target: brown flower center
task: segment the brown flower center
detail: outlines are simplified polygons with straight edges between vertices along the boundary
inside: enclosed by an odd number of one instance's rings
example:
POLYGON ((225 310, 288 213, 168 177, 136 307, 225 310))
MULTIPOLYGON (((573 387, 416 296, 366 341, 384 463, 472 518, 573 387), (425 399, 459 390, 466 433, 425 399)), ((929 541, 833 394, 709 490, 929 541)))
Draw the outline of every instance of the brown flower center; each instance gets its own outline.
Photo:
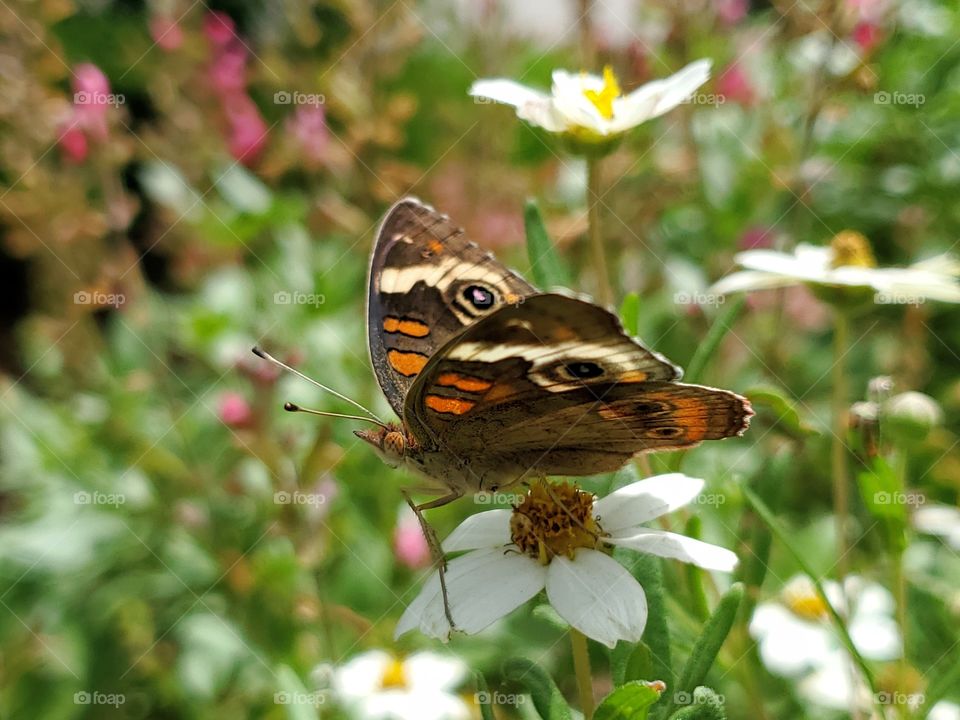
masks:
POLYGON ((520 504, 514 508, 510 523, 511 539, 521 551, 545 564, 556 555, 562 555, 572 559, 578 547, 594 548, 598 547, 602 531, 593 514, 594 496, 571 483, 549 485, 541 480, 533 484, 520 504))

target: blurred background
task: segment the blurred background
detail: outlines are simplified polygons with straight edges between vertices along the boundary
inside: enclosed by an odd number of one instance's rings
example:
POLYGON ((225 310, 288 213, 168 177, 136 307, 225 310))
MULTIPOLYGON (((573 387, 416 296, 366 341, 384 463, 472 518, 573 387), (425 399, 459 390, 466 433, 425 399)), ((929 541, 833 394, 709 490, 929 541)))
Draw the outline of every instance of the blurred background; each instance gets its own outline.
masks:
MULTIPOLYGON (((276 692, 313 692, 342 662, 364 650, 429 648, 457 655, 496 684, 502 657, 524 653, 559 671, 561 690, 574 691, 567 646, 548 613, 524 609, 478 638, 457 638, 444 649, 414 635, 393 643, 393 626, 426 574, 430 562, 398 492, 411 479, 384 466, 352 433, 355 423, 284 414, 283 400, 345 413, 351 407, 265 365, 248 352, 255 343, 386 417, 391 415, 369 368, 363 319, 367 258, 380 215, 395 200, 412 193, 454 217, 476 241, 523 274, 529 267, 523 241, 523 201, 536 197, 552 235, 579 291, 594 291, 585 238, 585 166, 546 135, 518 122, 510 108, 473 101, 466 93, 474 79, 503 76, 547 90, 552 69, 615 69, 625 92, 702 57, 713 59, 713 77, 688 104, 632 133, 604 165, 603 228, 617 296, 640 295, 639 335, 684 366, 725 304, 705 289, 731 269, 737 250, 825 243, 844 229, 866 234, 880 263, 902 265, 948 251, 960 235, 960 7, 946 0, 607 0, 242 2, 13 0, 0 4, 0 522, 0 718, 132 718, 339 717, 335 708, 278 704, 276 692), (119 693, 123 704, 83 703, 82 693, 119 693)), ((741 392, 761 386, 770 392, 747 437, 691 451, 682 466, 726 501, 700 508, 707 539, 736 548, 749 528, 738 486, 761 481, 779 489, 778 504, 819 569, 833 566, 828 457, 830 313, 808 290, 797 287, 781 296, 752 295, 702 380, 741 392)), ((870 377, 889 374, 899 390, 923 390, 943 407, 947 420, 914 449, 909 483, 928 499, 955 505, 960 491, 960 325, 955 308, 932 304, 878 307, 854 329, 851 400, 865 397, 870 377)), ((960 614, 960 561, 951 549, 926 539, 911 566, 911 593, 918 605, 907 648, 916 666, 932 666, 950 652, 960 614)), ((785 682, 731 649, 712 678, 733 716, 814 717, 785 682)), ((866 532, 850 563, 865 575, 881 573, 877 539, 866 532)), ((442 536, 477 507, 468 500, 428 513, 442 536)), ((677 644, 689 646, 699 627, 678 620, 677 644)), ((769 565, 784 579, 797 569, 775 551, 769 565)), ((617 479, 600 478, 587 485, 601 490, 617 479)))

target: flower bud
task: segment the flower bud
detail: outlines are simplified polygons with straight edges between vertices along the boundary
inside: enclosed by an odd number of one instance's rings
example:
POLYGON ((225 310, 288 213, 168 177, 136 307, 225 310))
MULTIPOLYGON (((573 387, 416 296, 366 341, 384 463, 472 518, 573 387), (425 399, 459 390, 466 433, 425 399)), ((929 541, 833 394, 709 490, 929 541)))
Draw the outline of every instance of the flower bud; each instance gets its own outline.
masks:
POLYGON ((882 419, 884 429, 894 440, 906 442, 922 442, 933 428, 941 424, 943 420, 943 412, 939 405, 933 398, 920 392, 908 391, 891 397, 883 406, 882 419))

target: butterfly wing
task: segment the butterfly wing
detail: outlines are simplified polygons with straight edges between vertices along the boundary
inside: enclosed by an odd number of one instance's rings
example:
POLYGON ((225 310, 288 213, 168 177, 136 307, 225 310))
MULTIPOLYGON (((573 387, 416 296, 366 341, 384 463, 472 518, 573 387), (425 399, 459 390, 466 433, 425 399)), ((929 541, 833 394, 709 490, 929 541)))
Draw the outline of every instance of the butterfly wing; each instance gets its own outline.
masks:
POLYGON ((521 306, 501 308, 468 328, 437 351, 412 388, 405 406, 405 420, 414 435, 430 438, 441 449, 455 457, 469 458, 475 472, 489 487, 492 476, 513 481, 527 474, 587 475, 617 469, 638 452, 692 447, 703 440, 741 435, 753 414, 746 399, 727 391, 678 383, 680 369, 625 335, 616 317, 599 306, 563 295, 544 294, 527 297, 521 306))
POLYGON ((505 305, 519 302, 536 289, 466 238, 464 232, 443 215, 413 198, 407 198, 395 204, 388 212, 379 229, 370 264, 367 315, 368 340, 372 363, 380 386, 396 413, 402 416, 404 399, 417 376, 437 349, 468 326, 505 305))

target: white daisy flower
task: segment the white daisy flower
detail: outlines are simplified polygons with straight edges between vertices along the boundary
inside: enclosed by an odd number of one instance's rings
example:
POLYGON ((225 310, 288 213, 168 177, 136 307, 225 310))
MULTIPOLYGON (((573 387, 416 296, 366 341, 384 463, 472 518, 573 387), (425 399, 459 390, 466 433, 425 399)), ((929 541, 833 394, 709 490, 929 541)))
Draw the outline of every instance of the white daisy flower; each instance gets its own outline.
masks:
POLYGON ((934 535, 942 538, 953 549, 960 550, 960 509, 946 505, 931 505, 919 508, 912 514, 912 523, 915 530, 922 533, 934 535))
MULTIPOLYGON (((450 612, 458 629, 470 634, 479 632, 544 590, 550 603, 569 624, 586 635, 612 648, 618 640, 639 641, 648 616, 643 588, 628 571, 603 550, 612 545, 691 563, 706 569, 731 572, 738 560, 730 550, 673 533, 640 526, 644 523, 686 505, 699 495, 705 482, 675 472, 635 482, 599 500, 569 483, 554 485, 536 482, 514 510, 498 509, 469 516, 443 544, 445 552, 470 551, 449 562, 446 577, 450 612)), ((438 574, 434 573, 402 616, 394 633, 398 636, 418 627, 425 635, 445 640, 452 631, 446 617, 438 574)))
POLYGON ((454 691, 468 677, 468 669, 465 663, 457 657, 422 651, 401 659, 382 650, 372 650, 356 656, 332 672, 331 689, 337 700, 351 716, 363 720, 465 720, 471 717, 470 706, 454 691))
POLYGON ((882 304, 914 304, 928 299, 960 303, 960 284, 957 280, 957 263, 947 255, 902 268, 877 268, 866 237, 858 233, 845 230, 836 236, 828 248, 800 243, 792 254, 762 248, 746 251, 735 255, 736 262, 746 269, 723 278, 713 285, 709 292, 720 294, 778 288, 802 284, 810 284, 823 287, 858 288, 873 290, 875 302, 882 304))
POLYGON ((568 135, 574 140, 590 143, 600 143, 611 140, 646 121, 662 115, 687 100, 710 76, 710 60, 697 60, 668 78, 650 82, 626 95, 622 94, 616 77, 609 66, 605 67, 602 77, 586 73, 577 74, 558 69, 553 72, 552 92, 548 94, 508 79, 484 79, 474 82, 468 94, 515 107, 519 118, 550 132, 568 135))
MULTIPOLYGON (((829 617, 826 606, 818 594, 812 581, 807 576, 796 576, 786 583, 777 601, 759 603, 749 625, 751 635, 757 640, 761 658, 767 668, 776 674, 799 679, 799 693, 811 702, 827 707, 848 708, 854 698, 865 706, 870 706, 871 698, 865 682, 853 682, 858 675, 829 617)), ((883 661, 897 659, 902 653, 901 635, 893 617, 894 600, 887 590, 858 576, 847 576, 843 595, 837 582, 823 581, 824 589, 832 605, 841 607, 845 595, 849 609, 847 627, 854 645, 864 658, 883 661)))

